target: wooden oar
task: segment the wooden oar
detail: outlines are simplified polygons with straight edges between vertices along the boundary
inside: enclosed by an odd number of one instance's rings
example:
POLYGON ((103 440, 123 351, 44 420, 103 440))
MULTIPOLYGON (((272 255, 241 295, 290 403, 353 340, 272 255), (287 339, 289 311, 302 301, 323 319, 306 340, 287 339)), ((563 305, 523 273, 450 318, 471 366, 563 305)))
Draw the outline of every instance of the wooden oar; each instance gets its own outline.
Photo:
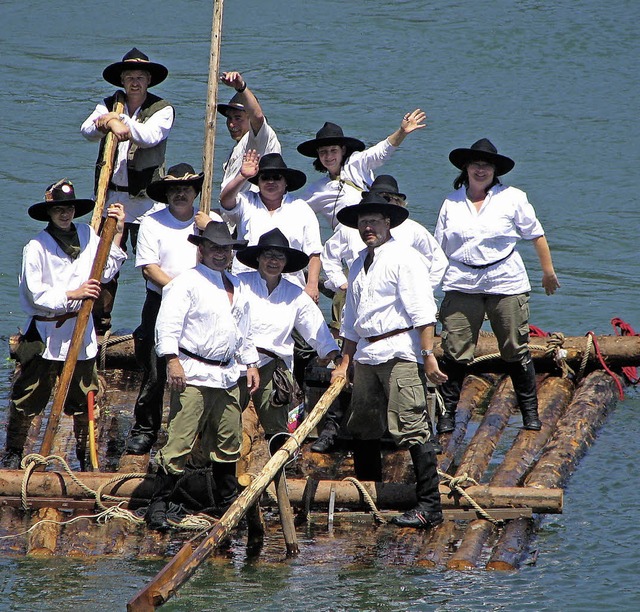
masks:
POLYGON ((204 178, 200 200, 199 210, 208 214, 211 207, 211 201, 213 174, 215 136, 217 113, 218 75, 219 73, 222 23, 224 0, 215 0, 214 5, 210 52, 209 74, 207 98, 205 117, 205 133, 203 149, 203 162, 204 178))
POLYGON ((255 479, 237 498, 207 536, 196 549, 192 551, 192 544, 188 542, 151 582, 137 593, 127 606, 129 612, 140 612, 154 609, 163 604, 176 593, 177 589, 189 579, 200 565, 239 522, 251 505, 255 503, 278 473, 295 453, 312 430, 320 421, 345 385, 345 378, 338 378, 330 386, 307 417, 296 431, 272 457, 255 479))
MULTIPOLYGON (((95 300, 88 298, 83 301, 77 317, 68 353, 61 373, 40 451, 41 455, 46 456, 50 454, 51 450, 62 412, 68 393, 69 387, 76 365, 93 305, 95 300)), ((100 279, 105 266, 116 229, 117 220, 110 216, 105 223, 102 231, 98 248, 89 278, 100 279)))
MULTIPOLYGON (((105 142, 101 164, 102 164, 96 190, 96 200, 90 225, 97 232, 100 225, 108 190, 108 186, 112 175, 115 156, 117 150, 118 142, 114 134, 110 131, 105 137, 105 142)), ((113 112, 120 114, 124 111, 124 97, 123 92, 117 91, 115 95, 115 100, 113 112)))

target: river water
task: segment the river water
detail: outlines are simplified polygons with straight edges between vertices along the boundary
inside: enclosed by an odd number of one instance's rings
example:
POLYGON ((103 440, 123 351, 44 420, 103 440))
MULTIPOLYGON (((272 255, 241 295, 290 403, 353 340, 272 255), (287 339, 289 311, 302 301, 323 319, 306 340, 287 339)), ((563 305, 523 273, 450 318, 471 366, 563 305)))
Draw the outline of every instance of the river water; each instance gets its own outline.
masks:
MULTIPOLYGON (((312 137, 326 120, 341 124, 346 132, 372 145, 396 129, 404 112, 419 106, 428 113, 428 128, 410 136, 383 169, 395 175, 409 199, 412 216, 432 229, 442 200, 456 175, 447 158, 449 151, 486 136, 518 163, 505 181, 526 190, 546 230, 562 287, 556 296, 546 297, 539 286, 541 274, 531 245, 520 247, 532 280, 532 322, 548 331, 612 333, 609 320, 616 315, 640 329, 637 226, 638 124, 637 117, 640 4, 633 0, 554 0, 498 0, 483 2, 396 0, 226 1, 221 68, 241 70, 282 140, 285 161, 315 177, 308 159, 296 154, 295 145, 312 137)), ((6 339, 23 321, 15 288, 22 247, 42 226, 25 215, 27 206, 41 199, 45 186, 64 176, 74 181, 79 198, 90 196, 96 147, 82 140, 78 127, 99 99, 113 90, 101 78, 102 69, 135 45, 170 68, 170 77, 156 90, 176 105, 177 117, 168 147, 168 164, 187 161, 200 168, 212 8, 201 0, 152 3, 152 9, 116 3, 6 0, 2 3, 0 173, 3 188, 0 287, 3 308, 0 314, 0 426, 4 426, 12 363, 7 358, 6 339)), ((640 395, 631 388, 608 421, 567 486, 564 514, 546 519, 537 540, 538 562, 515 573, 427 571, 405 566, 305 565, 304 553, 293 562, 247 564, 241 555, 200 574, 165 608, 175 610, 631 610, 640 609, 638 529, 640 505, 637 471, 640 395)), ((162 567, 158 562, 0 559, 0 610, 118 610, 162 567)), ((145 289, 130 263, 126 265, 115 315, 115 328, 132 329, 137 323, 145 289)), ((231 142, 222 123, 216 141, 216 179, 231 142)))

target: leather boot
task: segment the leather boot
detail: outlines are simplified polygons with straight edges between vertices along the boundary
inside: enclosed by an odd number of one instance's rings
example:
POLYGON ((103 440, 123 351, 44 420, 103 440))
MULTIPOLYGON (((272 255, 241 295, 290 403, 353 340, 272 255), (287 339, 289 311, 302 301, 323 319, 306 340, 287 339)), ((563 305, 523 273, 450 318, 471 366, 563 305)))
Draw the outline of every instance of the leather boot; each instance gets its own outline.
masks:
POLYGON ((417 503, 416 507, 395 518, 391 522, 401 527, 408 527, 429 529, 443 522, 443 519, 439 489, 439 478, 437 472, 437 462, 435 453, 428 442, 411 446, 409 450, 412 458, 416 481, 416 493, 417 503))
POLYGON ((12 469, 19 469, 28 432, 34 416, 27 415, 22 410, 18 410, 13 402, 10 402, 9 419, 7 426, 6 445, 4 454, 2 458, 1 464, 3 468, 12 469))
POLYGON ((447 381, 439 386, 439 391, 443 399, 444 405, 444 411, 438 415, 437 430, 438 434, 446 433, 454 431, 455 427, 455 414, 466 372, 466 366, 451 359, 444 359, 441 365, 442 371, 446 373, 448 377, 447 381))
POLYGON ((217 503, 217 512, 213 514, 220 518, 228 509, 238 496, 238 483, 236 475, 236 462, 229 463, 213 462, 211 466, 212 475, 215 483, 216 489, 213 493, 217 503))
POLYGON ((542 425, 539 418, 535 368, 530 355, 528 355, 521 361, 508 363, 508 371, 513 383, 514 389, 523 420, 523 428, 529 430, 539 431, 542 425))
POLYGON ((80 471, 86 471, 87 463, 88 431, 89 430, 88 417, 87 413, 73 414, 73 429, 76 442, 76 456, 80 465, 80 471))
POLYGON ((150 503, 145 514, 145 521, 150 529, 162 532, 168 531, 171 527, 167 519, 167 514, 168 502, 174 490, 178 475, 167 473, 163 467, 159 466, 154 481, 154 489, 150 503))
POLYGON ((382 470, 381 443, 379 439, 373 440, 353 440, 353 450, 354 470, 357 479, 361 481, 382 482, 382 470))

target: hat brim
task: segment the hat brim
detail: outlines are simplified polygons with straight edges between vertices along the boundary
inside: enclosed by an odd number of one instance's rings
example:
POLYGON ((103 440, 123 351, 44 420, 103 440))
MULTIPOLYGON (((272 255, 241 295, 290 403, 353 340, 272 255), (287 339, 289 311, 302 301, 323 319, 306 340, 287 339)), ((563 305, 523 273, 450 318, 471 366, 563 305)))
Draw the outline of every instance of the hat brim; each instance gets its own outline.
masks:
POLYGON ((375 187, 369 187, 369 193, 387 194, 391 195, 396 196, 406 201, 406 194, 402 193, 388 189, 375 187))
POLYGON ((168 180, 166 178, 155 181, 149 184, 146 190, 148 197, 155 201, 167 204, 167 198, 166 194, 167 188, 171 186, 188 185, 193 186, 198 194, 201 192, 204 179, 204 173, 200 173, 197 178, 190 179, 168 180))
POLYGON ((188 241, 194 245, 198 246, 204 243, 204 241, 208 241, 219 246, 230 246, 236 250, 245 248, 248 243, 248 240, 239 240, 231 238, 229 239, 218 239, 212 240, 206 236, 198 235, 189 235, 187 238, 188 241))
POLYGON ((275 246, 271 245, 255 245, 239 251, 236 255, 237 259, 246 266, 257 270, 259 266, 258 258, 261 253, 267 250, 278 250, 284 252, 288 261, 283 269, 283 273, 288 273, 297 272, 305 268, 309 262, 309 257, 302 251, 288 247, 275 246))
POLYGON ((109 83, 118 87, 122 87, 121 73, 125 70, 141 70, 149 72, 151 75, 150 87, 157 85, 165 80, 168 75, 168 70, 164 65, 153 62, 129 61, 121 61, 112 64, 106 67, 103 72, 103 78, 109 83))
POLYGON ((319 147, 335 145, 344 146, 352 152, 355 151, 361 151, 365 149, 365 143, 355 138, 334 136, 332 137, 320 138, 316 138, 302 143, 297 147, 297 151, 301 154, 307 157, 316 158, 318 155, 317 151, 319 147))
POLYGON ((254 185, 258 185, 259 177, 262 173, 281 174, 285 179, 288 192, 296 191, 305 185, 307 179, 305 172, 290 168, 266 168, 261 171, 255 176, 247 180, 254 185))
POLYGON ((219 113, 226 117, 228 112, 232 110, 238 110, 246 112, 246 110, 243 105, 239 104, 229 104, 219 103, 216 108, 219 113))
POLYGON ((75 208, 74 219, 82 216, 93 210, 95 204, 95 200, 85 199, 72 199, 68 200, 47 201, 36 203, 29 207, 28 212, 29 216, 34 219, 40 221, 47 221, 51 220, 47 210, 56 205, 61 206, 73 205, 75 208))
POLYGON ((337 212, 337 218, 339 222, 348 227, 358 229, 358 217, 364 214, 378 213, 390 219, 390 228, 396 227, 405 221, 409 215, 409 211, 404 207, 393 204, 364 203, 348 206, 337 212))
POLYGON ((491 163, 495 168, 495 172, 496 176, 501 176, 511 171, 515 167, 515 162, 509 157, 495 153, 475 149, 463 148, 453 149, 449 155, 450 162, 458 169, 462 170, 466 167, 468 163, 474 160, 479 160, 491 163))

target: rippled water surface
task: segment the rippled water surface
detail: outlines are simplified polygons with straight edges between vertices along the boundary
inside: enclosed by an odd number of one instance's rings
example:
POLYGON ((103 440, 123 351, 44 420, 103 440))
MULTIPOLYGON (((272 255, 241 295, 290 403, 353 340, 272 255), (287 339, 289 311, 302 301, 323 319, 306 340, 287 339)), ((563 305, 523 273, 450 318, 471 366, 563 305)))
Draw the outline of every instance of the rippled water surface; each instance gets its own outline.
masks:
MULTIPOLYGON (((383 169, 397 177, 415 218, 433 229, 439 206, 456 174, 446 158, 450 150, 486 136, 518 163, 506 182, 526 190, 546 230, 562 286, 558 295, 547 298, 539 288, 541 275, 531 246, 521 248, 532 278, 532 322, 549 331, 611 333, 609 319, 618 315, 640 330, 638 263, 638 78, 640 4, 632 0, 584 1, 500 0, 485 3, 360 0, 303 2, 226 0, 221 66, 242 71, 279 135, 287 163, 314 176, 309 160, 298 155, 294 145, 312 136, 327 119, 342 125, 346 133, 372 144, 394 131, 405 111, 421 106, 429 116, 429 128, 409 137, 383 169)), ((516 573, 426 571, 404 565, 339 563, 342 557, 320 533, 302 540, 302 555, 291 562, 248 563, 241 550, 206 567, 165 608, 171 610, 632 610, 640 609, 638 533, 640 499, 637 484, 640 398, 632 389, 612 414, 568 485, 563 515, 547 518, 537 539, 538 561, 516 573), (326 547, 326 562, 317 562, 319 545, 326 547)), ((23 323, 15 288, 22 246, 41 226, 26 216, 26 206, 39 200, 46 185, 64 176, 73 180, 80 198, 90 195, 96 147, 82 140, 78 128, 99 98, 111 92, 101 77, 102 69, 135 45, 170 68, 170 76, 157 91, 176 105, 177 118, 168 149, 169 164, 186 161, 200 167, 212 7, 200 0, 158 1, 152 7, 90 2, 6 0, 0 4, 3 28, 0 40, 1 109, 0 160, 2 227, 0 246, 1 343, 0 420, 4 425, 10 368, 4 339, 23 323)), ((163 566, 158 562, 1 559, 1 610, 117 610, 163 566)), ((115 326, 131 330, 137 323, 145 289, 130 263, 125 267, 115 326)), ((228 154, 231 142, 222 124, 216 142, 216 169, 228 154)))

